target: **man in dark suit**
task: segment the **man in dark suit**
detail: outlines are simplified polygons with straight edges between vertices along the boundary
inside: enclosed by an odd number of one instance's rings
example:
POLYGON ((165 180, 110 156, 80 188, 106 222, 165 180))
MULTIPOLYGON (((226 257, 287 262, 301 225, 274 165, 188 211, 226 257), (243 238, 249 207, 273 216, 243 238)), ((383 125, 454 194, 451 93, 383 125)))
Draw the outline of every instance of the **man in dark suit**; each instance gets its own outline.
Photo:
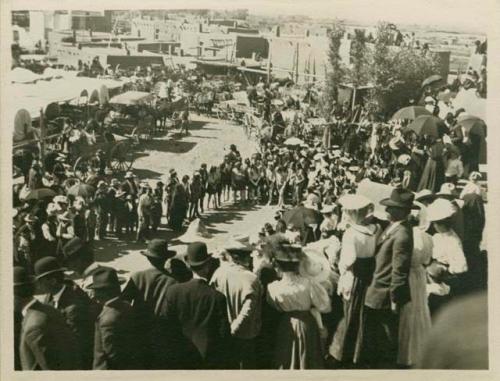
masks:
POLYGON ((95 297, 102 305, 102 310, 97 319, 95 326, 94 349, 93 370, 113 370, 138 369, 140 362, 140 347, 137 346, 137 339, 141 336, 141 332, 137 330, 134 313, 131 305, 120 296, 121 290, 117 274, 115 270, 108 268, 102 268, 93 273, 93 282, 91 286, 95 293, 95 297))
POLYGON ((381 201, 390 217, 390 223, 378 239, 375 257, 376 264, 372 281, 367 290, 365 299, 366 315, 366 330, 364 339, 368 365, 373 368, 395 368, 397 359, 398 341, 399 311, 410 301, 410 291, 408 278, 409 274, 413 249, 413 235, 412 228, 408 220, 413 204, 414 194, 401 188, 393 190, 390 198, 381 201))
POLYGON ((146 369, 169 369, 168 358, 164 358, 167 351, 164 347, 169 344, 164 336, 166 335, 165 318, 160 312, 166 310, 166 293, 169 288, 177 282, 172 275, 165 270, 165 265, 167 260, 175 256, 176 252, 168 249, 168 244, 166 240, 158 239, 153 239, 148 244, 147 250, 141 252, 147 259, 150 263, 152 267, 145 270, 132 273, 123 293, 124 298, 132 303, 141 323, 148 335, 143 344, 145 348, 144 365, 146 369))
POLYGON ((56 308, 63 316, 67 324, 75 334, 81 355, 81 369, 92 369, 94 326, 95 321, 99 313, 99 308, 97 304, 92 301, 84 291, 73 282, 64 278, 64 268, 62 268, 54 257, 46 257, 39 260, 35 263, 34 270, 39 289, 45 294, 42 302, 56 308))
POLYGON ((78 370, 80 355, 75 336, 71 330, 66 324, 61 314, 53 307, 41 303, 34 298, 34 279, 28 275, 25 269, 21 267, 14 267, 14 311, 21 311, 23 318, 19 341, 19 353, 22 370, 78 370))
POLYGON ((208 283, 211 270, 211 257, 208 253, 206 245, 200 242, 194 242, 188 245, 186 261, 193 272, 193 279, 184 283, 173 285, 167 291, 167 300, 166 313, 169 330, 168 334, 175 368, 180 369, 222 369, 227 368, 231 356, 228 349, 228 345, 230 341, 230 328, 227 315, 226 299, 223 294, 210 287, 208 283))

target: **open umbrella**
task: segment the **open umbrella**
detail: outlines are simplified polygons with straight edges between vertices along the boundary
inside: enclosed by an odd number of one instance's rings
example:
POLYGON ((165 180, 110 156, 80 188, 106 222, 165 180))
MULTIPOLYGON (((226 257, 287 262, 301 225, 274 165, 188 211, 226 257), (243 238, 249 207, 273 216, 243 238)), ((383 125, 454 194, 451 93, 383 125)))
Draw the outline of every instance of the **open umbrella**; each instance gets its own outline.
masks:
POLYGON ((422 83, 421 87, 424 87, 432 85, 443 80, 443 78, 439 75, 435 74, 437 75, 433 75, 425 79, 422 83))
POLYGON ((440 137, 440 131, 445 131, 446 127, 444 123, 440 118, 430 115, 422 115, 417 117, 414 121, 407 126, 407 129, 413 130, 417 135, 426 135, 436 137, 440 137))
POLYGON ((472 115, 463 113, 458 117, 457 124, 463 127, 467 130, 469 134, 473 134, 479 136, 483 138, 486 136, 486 132, 487 128, 485 122, 481 119, 472 115))
POLYGON ((56 195, 57 193, 53 190, 49 188, 40 188, 33 190, 29 190, 22 198, 27 201, 30 200, 39 200, 52 197, 56 195))
POLYGON ((399 110, 393 115, 392 120, 402 120, 406 119, 411 120, 415 120, 418 116, 423 115, 432 115, 425 107, 421 106, 408 106, 399 110))
POLYGON ((292 137, 285 140, 284 145, 293 146, 301 145, 304 144, 304 141, 296 137, 292 137))
POLYGON ((319 224, 322 219, 322 215, 317 211, 303 206, 299 206, 288 211, 283 215, 283 219, 287 225, 292 225, 299 229, 303 229, 309 225, 315 224, 319 224))
POLYGON ((92 186, 88 184, 82 183, 77 183, 68 189, 68 195, 72 195, 76 197, 79 196, 86 198, 91 197, 95 192, 95 188, 92 186))

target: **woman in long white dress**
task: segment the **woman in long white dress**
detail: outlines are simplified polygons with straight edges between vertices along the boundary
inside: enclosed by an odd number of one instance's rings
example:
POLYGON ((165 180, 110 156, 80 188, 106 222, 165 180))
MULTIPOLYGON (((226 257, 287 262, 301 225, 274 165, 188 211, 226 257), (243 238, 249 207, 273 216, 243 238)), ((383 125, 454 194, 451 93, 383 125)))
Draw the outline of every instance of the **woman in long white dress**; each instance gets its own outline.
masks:
POLYGON ((414 242, 414 246, 409 277, 409 281, 411 301, 404 306, 400 312, 399 335, 398 360, 398 365, 402 367, 410 367, 415 365, 431 327, 431 320, 428 302, 427 289, 426 291, 427 278, 425 266, 429 264, 432 257, 433 245, 432 238, 426 231, 430 225, 426 220, 426 210, 423 204, 418 205, 422 208, 419 212, 419 225, 413 228, 414 242))

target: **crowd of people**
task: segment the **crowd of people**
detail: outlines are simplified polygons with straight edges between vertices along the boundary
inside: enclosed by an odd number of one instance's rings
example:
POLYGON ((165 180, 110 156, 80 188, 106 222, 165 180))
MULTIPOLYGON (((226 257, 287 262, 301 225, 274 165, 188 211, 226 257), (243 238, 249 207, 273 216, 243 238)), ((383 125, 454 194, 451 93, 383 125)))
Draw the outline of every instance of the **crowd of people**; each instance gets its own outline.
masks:
POLYGON ((284 107, 300 110, 299 103, 270 103, 279 93, 264 89, 264 117, 275 130, 267 137, 260 136, 259 149, 250 157, 242 157, 236 145, 231 145, 218 166, 202 163, 194 173, 180 175, 172 168, 165 183, 158 181, 154 187, 127 172, 122 180, 108 175, 103 152, 98 152, 84 179, 68 178, 67 154, 52 154, 50 166, 35 159, 25 174, 24 185, 14 190, 14 223, 15 369, 254 369, 389 368, 432 367, 425 357, 435 317, 449 301, 486 287, 486 255, 481 246, 485 227, 484 194, 479 167, 479 141, 461 126, 458 113, 449 115, 434 136, 417 134, 399 122, 376 123, 362 110, 355 124, 350 105, 335 105, 320 136, 305 132, 304 121, 315 112, 313 107, 291 121, 283 117, 284 107), (185 254, 171 251, 166 240, 155 238, 165 216, 168 228, 181 233, 188 224, 202 225, 204 211, 223 207, 224 203, 276 205, 275 221, 266 223, 255 235, 232 235, 218 253, 211 253, 202 234, 192 236, 185 254), (124 284, 118 270, 99 264, 99 253, 94 252, 95 242, 111 236, 148 244, 143 253, 151 265, 148 270, 133 272, 124 284), (379 202, 357 192, 361 181, 387 185, 391 192, 379 202))

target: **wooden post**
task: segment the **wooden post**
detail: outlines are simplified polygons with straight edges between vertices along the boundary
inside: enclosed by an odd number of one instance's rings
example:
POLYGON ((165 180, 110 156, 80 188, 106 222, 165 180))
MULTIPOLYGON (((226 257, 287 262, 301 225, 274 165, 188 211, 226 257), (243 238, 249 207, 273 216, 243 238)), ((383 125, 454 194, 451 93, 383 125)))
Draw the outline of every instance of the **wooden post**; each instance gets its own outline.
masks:
POLYGON ((357 89, 355 85, 354 88, 353 93, 352 106, 352 110, 354 113, 355 107, 356 95, 357 89))
POLYGON ((298 83, 299 75, 299 42, 297 42, 296 47, 296 57, 295 74, 295 81, 296 85, 298 83))
POLYGON ((43 108, 41 108, 40 111, 40 157, 43 168, 44 163, 45 151, 45 145, 46 129, 44 119, 44 115, 43 108))
POLYGON ((267 82, 268 86, 270 84, 271 74, 271 59, 272 55, 271 54, 271 41, 270 39, 269 44, 268 58, 267 67, 267 82))

